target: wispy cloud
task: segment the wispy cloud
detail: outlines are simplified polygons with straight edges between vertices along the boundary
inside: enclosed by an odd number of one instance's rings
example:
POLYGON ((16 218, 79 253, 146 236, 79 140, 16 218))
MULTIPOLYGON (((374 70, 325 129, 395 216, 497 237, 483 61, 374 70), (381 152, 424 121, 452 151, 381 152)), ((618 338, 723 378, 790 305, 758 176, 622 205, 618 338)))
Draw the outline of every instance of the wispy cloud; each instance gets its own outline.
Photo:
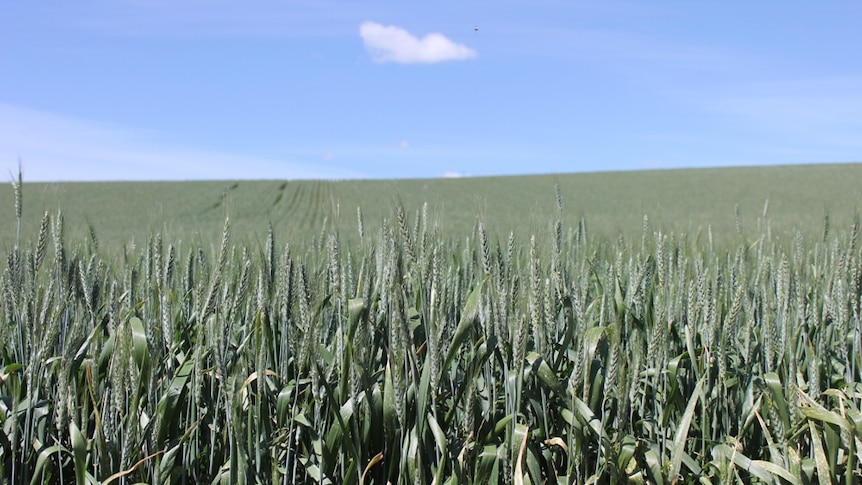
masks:
POLYGON ((461 172, 452 171, 448 171, 442 174, 443 179, 444 178, 459 178, 466 177, 469 175, 468 174, 461 172))
POLYGON ((439 33, 429 33, 420 39, 402 28, 392 25, 383 25, 375 22, 368 21, 361 23, 359 31, 365 46, 374 61, 381 63, 391 62, 404 64, 425 63, 435 63, 447 61, 472 59, 478 55, 476 51, 461 44, 456 43, 439 33))
POLYGON ((767 81, 718 84, 701 90, 681 89, 669 90, 669 97, 711 116, 715 121, 724 123, 736 133, 757 134, 762 137, 772 136, 781 141, 779 151, 803 146, 806 151, 814 149, 820 159, 829 159, 837 151, 840 159, 846 159, 848 151, 857 150, 862 138, 862 77, 856 75, 834 77, 802 78, 789 76, 767 81))
POLYGON ((11 8, 11 18, 19 17, 30 29, 73 32, 122 37, 168 38, 250 38, 319 37, 350 35, 358 19, 369 13, 367 8, 360 10, 343 5, 336 7, 328 1, 302 2, 253 2, 241 5, 230 2, 217 2, 197 0, 183 1, 143 0, 117 2, 91 2, 74 5, 57 3, 30 6, 22 4, 11 8))
POLYGON ((228 152, 217 149, 181 146, 163 143, 151 134, 113 125, 0 103, 0 156, 3 171, 15 171, 20 156, 25 178, 31 181, 142 180, 235 179, 326 179, 359 178, 363 174, 300 160, 285 160, 228 152))
POLYGON ((779 128, 797 128, 803 130, 818 128, 841 126, 862 126, 862 76, 853 76, 843 78, 832 78, 785 80, 761 83, 751 83, 735 89, 731 87, 725 95, 711 98, 710 102, 715 110, 761 122, 779 128))

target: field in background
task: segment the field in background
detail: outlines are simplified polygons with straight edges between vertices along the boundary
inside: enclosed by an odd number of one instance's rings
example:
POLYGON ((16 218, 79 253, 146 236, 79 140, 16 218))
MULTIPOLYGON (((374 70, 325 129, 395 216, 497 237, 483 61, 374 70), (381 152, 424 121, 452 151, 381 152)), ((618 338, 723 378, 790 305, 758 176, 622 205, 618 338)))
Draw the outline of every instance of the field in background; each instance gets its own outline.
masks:
MULTIPOLYGON (((805 235, 816 235, 823 230, 824 216, 828 213, 833 224, 848 225, 862 202, 862 164, 829 165, 674 170, 446 179, 330 181, 265 181, 28 183, 24 173, 24 209, 22 229, 24 237, 34 238, 44 211, 55 213, 62 207, 69 235, 88 236, 90 223, 101 242, 116 245, 145 241, 156 230, 170 240, 209 241, 219 237, 224 217, 230 215, 236 236, 261 240, 271 223, 280 240, 302 243, 319 234, 325 221, 348 243, 357 237, 357 207, 361 207, 366 232, 376 232, 383 220, 393 218, 392 208, 400 202, 408 215, 414 215, 426 202, 446 235, 465 237, 473 231, 480 216, 493 236, 506 237, 511 229, 521 238, 548 230, 548 214, 554 214, 556 184, 566 202, 564 225, 574 227, 583 216, 592 234, 611 238, 639 236, 645 214, 654 226, 703 238, 710 225, 716 238, 724 239, 736 233, 737 209, 745 232, 758 233, 757 225, 766 208, 771 225, 785 236, 799 230, 805 235)), ((0 224, 11 229, 15 218, 12 187, 5 183, 0 188, 0 224)), ((14 231, 3 230, 0 245, 10 246, 14 231)))
POLYGON ((862 258, 859 248, 859 165, 593 174, 451 180, 53 184, 16 184, 2 209, 4 265, 0 280, 0 473, 9 483, 312 483, 329 484, 732 483, 811 484, 862 483, 862 258))

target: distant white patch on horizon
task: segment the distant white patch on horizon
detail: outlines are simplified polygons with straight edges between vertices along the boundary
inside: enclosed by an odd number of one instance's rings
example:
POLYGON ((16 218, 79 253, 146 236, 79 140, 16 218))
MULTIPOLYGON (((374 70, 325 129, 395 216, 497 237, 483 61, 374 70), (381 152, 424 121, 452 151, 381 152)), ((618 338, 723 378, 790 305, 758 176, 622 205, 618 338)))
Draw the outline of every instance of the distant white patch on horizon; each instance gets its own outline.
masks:
POLYGON ((375 22, 368 21, 361 23, 359 31, 365 46, 374 61, 380 63, 394 62, 403 64, 426 63, 437 63, 447 61, 471 59, 477 57, 477 52, 469 47, 456 43, 439 33, 429 33, 420 39, 402 28, 392 25, 383 25, 375 22))
POLYGON ((665 162, 661 160, 642 160, 642 166, 647 169, 660 169, 668 167, 665 162))
POLYGON ((159 141, 156 133, 7 104, 0 102, 0 170, 16 173, 20 158, 25 181, 186 180, 211 179, 333 179, 364 178, 363 174, 332 167, 322 167, 319 163, 281 160, 225 151, 210 147, 179 146, 159 141))
POLYGON ((469 175, 463 172, 447 171, 441 176, 444 178, 459 178, 468 177, 469 175))

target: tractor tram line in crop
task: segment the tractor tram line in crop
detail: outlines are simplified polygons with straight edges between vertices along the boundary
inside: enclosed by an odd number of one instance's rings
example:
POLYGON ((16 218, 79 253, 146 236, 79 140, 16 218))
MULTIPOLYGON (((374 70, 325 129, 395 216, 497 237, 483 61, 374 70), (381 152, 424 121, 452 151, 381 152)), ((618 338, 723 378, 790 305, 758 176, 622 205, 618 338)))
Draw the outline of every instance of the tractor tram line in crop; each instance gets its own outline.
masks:
POLYGON ((737 231, 714 238, 711 226, 696 233, 667 228, 643 216, 637 231, 610 237, 588 231, 589 214, 570 214, 563 204, 573 193, 557 185, 556 208, 528 235, 509 227, 493 227, 481 216, 469 230, 446 228, 446 216, 393 204, 372 232, 364 229, 361 211, 349 227, 336 213, 352 214, 334 182, 284 182, 246 204, 242 194, 256 192, 243 183, 226 189, 218 205, 227 214, 218 238, 192 247, 156 232, 119 257, 95 237, 69 237, 62 207, 46 212, 36 223, 22 216, 26 187, 19 178, 13 183, 14 219, 3 223, 15 230, 0 278, 0 473, 4 483, 288 483, 361 484, 692 483, 849 484, 862 482, 862 267, 858 217, 842 220, 824 218, 809 232, 774 226, 766 208, 755 223, 746 223, 741 210, 728 215, 737 231), (289 242, 271 224, 264 240, 250 240, 235 231, 231 207, 246 207, 290 220, 295 227, 289 242))

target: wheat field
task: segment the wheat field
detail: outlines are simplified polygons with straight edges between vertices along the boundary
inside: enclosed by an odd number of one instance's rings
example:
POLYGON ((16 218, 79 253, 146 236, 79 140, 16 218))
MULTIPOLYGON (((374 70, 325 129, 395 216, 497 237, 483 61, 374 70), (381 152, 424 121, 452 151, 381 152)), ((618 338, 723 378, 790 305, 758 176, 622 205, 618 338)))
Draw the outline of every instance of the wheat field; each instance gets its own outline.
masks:
MULTIPOLYGON (((446 235, 461 237, 473 232, 481 218, 491 238, 506 239, 511 230, 520 241, 549 234, 556 216, 555 187, 565 196, 566 210, 562 215, 564 225, 571 228, 586 218, 592 235, 607 239, 640 239, 643 215, 648 215, 652 224, 666 232, 705 240, 711 230, 716 243, 734 243, 738 214, 743 222, 743 232, 755 239, 765 230, 764 211, 774 230, 772 237, 792 244, 797 230, 807 237, 817 237, 826 215, 845 225, 862 206, 862 163, 852 164, 722 168, 435 179, 318 181, 314 180, 256 180, 152 182, 28 182, 21 227, 21 239, 36 239, 42 215, 62 209, 69 239, 86 239, 94 230, 105 250, 120 253, 123 246, 141 245, 157 231, 166 240, 204 246, 217 244, 224 218, 231 217, 234 241, 246 245, 264 240, 270 224, 281 242, 303 246, 323 231, 337 232, 343 247, 357 244, 356 209, 361 208, 369 234, 376 234, 399 204, 412 219, 426 204, 439 229, 446 235)), ((16 217, 12 184, 0 184, 0 250, 6 251, 14 246, 16 217)))
POLYGON ((350 223, 322 224, 299 243, 265 224, 254 236, 236 233, 234 217, 223 217, 217 238, 175 239, 158 230, 120 250, 101 241, 97 228, 69 236, 62 207, 48 212, 31 229, 22 217, 28 187, 19 177, 13 182, 15 219, 1 278, 3 302, 0 312, 0 474, 7 483, 634 483, 859 483, 862 478, 862 325, 859 318, 862 281, 858 219, 821 216, 814 230, 783 230, 764 208, 753 223, 737 208, 728 231, 679 231, 640 215, 636 226, 614 236, 592 233, 589 215, 571 215, 568 191, 552 185, 547 192, 552 207, 530 231, 489 225, 480 212, 464 230, 453 230, 429 204, 407 211, 397 200, 373 223, 360 208, 350 214, 350 223))

